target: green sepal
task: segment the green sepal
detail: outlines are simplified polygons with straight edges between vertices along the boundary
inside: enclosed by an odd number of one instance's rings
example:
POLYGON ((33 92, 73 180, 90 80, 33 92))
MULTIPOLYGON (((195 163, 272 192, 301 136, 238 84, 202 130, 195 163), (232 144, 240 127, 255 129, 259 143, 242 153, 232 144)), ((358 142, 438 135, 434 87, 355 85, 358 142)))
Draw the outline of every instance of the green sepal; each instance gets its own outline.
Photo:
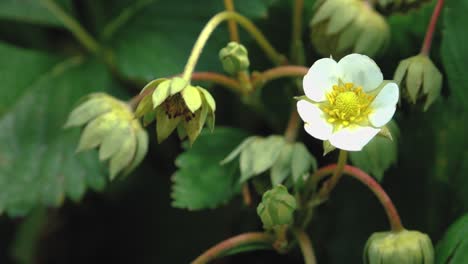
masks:
POLYGON ((421 86, 422 86, 423 80, 424 65, 420 60, 415 58, 415 61, 411 62, 411 63, 408 68, 408 72, 406 76, 406 85, 408 93, 412 102, 412 103, 416 103, 421 86))
POLYGON ((97 147, 104 139, 112 131, 113 127, 117 125, 119 121, 113 112, 110 112, 105 114, 98 117, 86 125, 82 133, 76 152, 79 152, 97 147))
POLYGON ((158 143, 160 143, 164 141, 174 130, 177 127, 181 120, 180 116, 173 118, 169 118, 166 113, 162 107, 159 107, 155 109, 156 115, 156 130, 158 143))
POLYGON ((164 80, 164 81, 160 83, 152 94, 152 103, 153 109, 157 108, 160 104, 164 102, 170 95, 170 88, 171 80, 164 80))
POLYGON ((188 137, 191 145, 193 144, 200 133, 206 120, 208 114, 208 110, 206 107, 202 107, 202 108, 195 112, 195 117, 188 121, 189 122, 184 122, 184 127, 188 137))
POLYGON ((199 86, 197 86, 198 90, 203 94, 204 99, 205 99, 207 104, 212 112, 215 112, 216 108, 216 103, 214 99, 210 93, 205 89, 199 86))
POLYGON ((177 133, 180 140, 184 140, 187 136, 187 134, 184 127, 183 123, 179 123, 179 125, 177 127, 177 133))
POLYGON ((120 147, 117 153, 116 153, 111 157, 109 165, 110 179, 113 180, 118 174, 122 170, 129 165, 134 158, 136 151, 137 140, 136 137, 135 132, 131 129, 129 134, 125 137, 124 141, 120 142, 120 147))
POLYGON ((425 100, 424 107, 424 111, 427 111, 430 105, 440 96, 442 85, 443 78, 440 72, 429 58, 427 58, 428 60, 424 65, 423 88, 423 93, 427 96, 425 100))
POLYGON ((337 148, 333 146, 330 142, 331 141, 326 140, 324 141, 323 142, 323 147, 324 151, 323 152, 323 156, 324 156, 336 149, 337 148))
POLYGON ((96 94, 89 99, 89 100, 85 101, 79 105, 70 113, 64 128, 67 128, 75 126, 81 126, 100 115, 110 111, 112 107, 108 102, 104 96, 100 96, 96 94))
POLYGON ((175 77, 170 80, 170 94, 171 96, 182 91, 185 88, 189 86, 189 84, 187 81, 180 77, 175 77))
POLYGON ((196 87, 192 86, 188 86, 182 90, 181 94, 183 98, 186 105, 191 112, 194 113, 202 106, 202 99, 199 91, 196 87))
POLYGON ((127 175, 135 169, 143 160, 147 153, 148 149, 148 144, 149 140, 148 135, 146 131, 140 127, 139 129, 136 129, 136 139, 137 141, 136 152, 133 159, 128 167, 124 169, 123 174, 123 175, 127 175))
POLYGON ((131 126, 126 123, 117 124, 110 132, 110 135, 106 136, 102 142, 99 151, 99 159, 102 161, 109 159, 113 155, 119 150, 120 146, 119 142, 123 142, 127 136, 131 133, 131 126))
MULTIPOLYGON (((152 91, 152 92, 145 96, 141 100, 138 105, 135 111, 135 117, 140 118, 151 112, 154 108, 153 105, 152 93, 154 93, 154 91, 152 91)), ((150 82, 141 90, 140 94, 146 93, 148 89, 149 90, 151 89, 153 90, 157 88, 162 82, 168 80, 165 78, 160 78, 154 80, 150 82)))

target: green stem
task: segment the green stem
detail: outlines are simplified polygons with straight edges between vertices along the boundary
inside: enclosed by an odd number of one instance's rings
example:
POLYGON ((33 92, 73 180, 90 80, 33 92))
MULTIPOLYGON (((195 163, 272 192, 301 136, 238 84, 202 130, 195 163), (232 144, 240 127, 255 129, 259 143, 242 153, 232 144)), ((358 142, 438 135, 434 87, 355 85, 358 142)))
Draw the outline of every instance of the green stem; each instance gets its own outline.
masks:
POLYGON ((45 7, 61 21, 72 33, 83 46, 89 51, 95 54, 97 54, 100 49, 100 45, 98 43, 74 18, 70 16, 58 5, 52 0, 40 0, 40 3, 45 7))
POLYGON ((225 252, 230 249, 251 243, 261 243, 272 244, 274 241, 274 237, 269 234, 261 232, 252 232, 250 233, 246 233, 235 236, 221 242, 206 251, 201 255, 191 262, 191 264, 204 264, 209 262, 215 259, 220 256, 225 252))
POLYGON ((193 72, 204 47, 208 39, 213 32, 219 24, 225 20, 229 20, 230 19, 235 21, 245 28, 252 36, 270 59, 276 64, 281 64, 284 60, 283 56, 276 51, 257 27, 248 19, 241 15, 234 12, 225 11, 217 14, 212 18, 208 22, 203 29, 194 45, 184 70, 183 77, 186 81, 190 81, 192 72, 193 72))
POLYGON ((295 0, 294 2, 292 18, 292 29, 291 44, 290 51, 291 61, 296 64, 304 64, 305 60, 304 55, 304 50, 302 40, 302 22, 303 14, 304 0, 295 0))
POLYGON ((311 241, 309 237, 306 232, 302 229, 296 229, 295 228, 294 233, 301 249, 305 264, 315 264, 317 263, 316 258, 311 241))
POLYGON ((347 159, 347 151, 343 150, 340 150, 337 165, 334 172, 330 179, 326 182, 325 181, 324 185, 319 192, 318 196, 320 200, 326 199, 339 181, 342 175, 344 167, 345 167, 347 159))
MULTIPOLYGON (((240 40, 237 25, 235 21, 236 20, 229 20, 228 22, 228 26, 230 38, 231 41, 240 42, 240 40)), ((235 12, 233 0, 224 0, 224 3, 226 11, 228 11, 235 12)))

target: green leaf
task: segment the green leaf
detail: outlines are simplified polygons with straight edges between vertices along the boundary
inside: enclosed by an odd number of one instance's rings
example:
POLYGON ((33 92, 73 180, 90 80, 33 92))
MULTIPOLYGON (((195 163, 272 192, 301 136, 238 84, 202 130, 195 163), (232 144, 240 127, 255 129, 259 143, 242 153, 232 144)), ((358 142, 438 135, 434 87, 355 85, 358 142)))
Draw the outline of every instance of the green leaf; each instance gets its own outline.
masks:
POLYGON ((468 88, 467 90, 468 77, 466 74, 466 61, 468 61, 468 51, 464 43, 468 43, 468 36, 466 33, 466 25, 468 22, 468 18, 466 14, 468 11, 468 1, 447 1, 445 8, 443 37, 441 47, 441 53, 442 59, 446 72, 448 81, 452 95, 457 101, 467 109, 468 107, 468 88))
MULTIPOLYGON (((47 9, 46 4, 47 0, 2 0, 0 3, 0 18, 5 19, 24 22, 54 26, 63 27, 62 23, 47 9)), ((69 0, 51 0, 62 6, 69 12, 71 5, 69 0)))
POLYGON ((374 176, 379 181, 383 180, 384 172, 397 161, 398 149, 398 143, 399 131, 396 122, 392 121, 386 124, 392 135, 393 140, 379 136, 374 137, 361 151, 354 152, 350 152, 350 158, 353 164, 358 167, 374 176))
POLYGON ((300 143, 295 143, 293 152, 292 157, 292 162, 291 166, 292 170, 292 175, 293 179, 296 184, 302 182, 302 180, 306 180, 302 177, 312 170, 315 171, 317 168, 317 161, 310 153, 307 149, 304 144, 300 143))
MULTIPOLYGON (((102 8, 102 12, 113 12, 107 15, 114 18, 102 30, 102 35, 115 50, 116 60, 119 69, 127 76, 148 80, 163 76, 169 76, 182 72, 196 38, 208 20, 217 13, 225 9, 221 0, 205 0, 202 5, 195 1, 178 0, 168 1, 145 1, 128 1, 128 5, 118 10, 106 8, 102 8)), ((271 4, 271 0, 264 1, 236 0, 236 9, 242 14, 252 18, 266 17, 268 8, 271 4)), ((205 50, 210 51, 218 51, 228 42, 225 25, 221 25, 209 40, 205 50)), ((202 54, 200 62, 197 66, 197 70, 214 70, 220 67, 217 52, 206 52, 202 54)), ((100 19, 104 14, 96 12, 96 19, 100 19)))
POLYGON ((280 184, 282 184, 285 179, 289 176, 291 175, 291 164, 293 156, 294 145, 290 144, 285 144, 281 150, 280 154, 278 158, 272 167, 270 176, 271 178, 271 182, 273 186, 280 184))
POLYGON ((272 135, 266 138, 257 138, 250 143, 241 153, 240 158, 241 182, 244 182, 252 177, 260 174, 271 168, 278 158, 281 152, 282 147, 286 143, 283 136, 272 135))
POLYGON ((217 127, 213 133, 207 132, 202 132, 193 146, 177 157, 176 162, 178 169, 173 176, 174 183, 172 189, 173 207, 184 208, 191 210, 197 210, 217 207, 227 202, 239 191, 240 187, 238 176, 238 167, 236 163, 220 165, 220 161, 224 157, 244 139, 248 136, 246 133, 238 129, 217 127))
POLYGON ((468 214, 465 214, 449 227, 444 236, 442 240, 438 242, 435 253, 436 259, 436 263, 441 264, 464 264, 468 258, 468 214))
POLYGON ((0 92, 0 117, 8 110, 23 93, 29 89, 32 84, 43 76, 51 67, 59 62, 60 58, 48 54, 44 54, 27 50, 15 49, 8 45, 2 44, 0 41, 0 56, 3 58, 8 58, 8 60, 3 59, 0 63, 0 84, 2 88, 0 92), (19 72, 21 72, 21 77, 19 77, 19 72))
MULTIPOLYGON (((0 120, 0 178, 0 212, 6 211, 10 216, 24 215, 34 207, 41 205, 50 206, 60 206, 66 196, 76 201, 80 199, 88 187, 97 190, 104 188, 106 180, 95 151, 75 155, 75 149, 78 142, 79 130, 73 130, 62 131, 62 128, 71 109, 78 99, 88 93, 111 86, 108 71, 92 61, 86 61, 81 58, 72 58, 47 69, 27 86, 11 105, 8 112, 3 115, 0 120)), ((47 60, 45 55, 11 47, 0 43, 1 57, 10 59, 2 60, 1 64, 7 64, 18 59, 12 55, 23 54, 19 57, 43 58, 47 60)), ((13 86, 0 86, 0 98, 11 89, 17 89, 13 86)), ((15 71, 20 72, 29 68, 28 64, 21 65, 17 64, 15 71)))

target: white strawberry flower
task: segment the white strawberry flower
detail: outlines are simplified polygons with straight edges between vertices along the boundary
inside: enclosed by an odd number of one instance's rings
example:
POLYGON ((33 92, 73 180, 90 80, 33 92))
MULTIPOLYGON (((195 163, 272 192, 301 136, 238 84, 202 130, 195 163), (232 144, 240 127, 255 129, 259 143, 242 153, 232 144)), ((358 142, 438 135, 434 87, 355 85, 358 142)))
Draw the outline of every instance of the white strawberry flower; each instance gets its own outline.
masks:
POLYGON ((304 122, 304 127, 307 133, 320 140, 329 141, 331 145, 337 148, 350 151, 359 151, 391 120, 395 112, 399 96, 398 86, 394 83, 388 82, 384 83, 382 72, 373 60, 365 55, 357 54, 349 54, 337 62, 330 58, 324 58, 317 61, 313 64, 303 79, 303 86, 305 94, 297 103, 298 112, 304 122))

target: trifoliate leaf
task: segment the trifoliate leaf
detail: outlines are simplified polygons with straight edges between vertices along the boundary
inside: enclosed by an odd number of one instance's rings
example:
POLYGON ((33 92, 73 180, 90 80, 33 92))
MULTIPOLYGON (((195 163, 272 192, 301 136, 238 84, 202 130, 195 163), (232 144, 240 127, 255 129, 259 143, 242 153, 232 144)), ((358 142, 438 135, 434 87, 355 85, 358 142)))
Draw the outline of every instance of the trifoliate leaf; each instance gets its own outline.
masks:
POLYGON ((214 208, 228 202, 240 189, 238 173, 238 163, 232 163, 224 165, 220 165, 220 161, 224 157, 244 139, 248 136, 246 133, 238 129, 218 127, 213 133, 204 132, 197 138, 197 143, 178 156, 176 160, 176 165, 178 169, 173 176, 174 183, 172 189, 173 207, 184 208, 191 210, 198 210, 208 208, 214 208))

